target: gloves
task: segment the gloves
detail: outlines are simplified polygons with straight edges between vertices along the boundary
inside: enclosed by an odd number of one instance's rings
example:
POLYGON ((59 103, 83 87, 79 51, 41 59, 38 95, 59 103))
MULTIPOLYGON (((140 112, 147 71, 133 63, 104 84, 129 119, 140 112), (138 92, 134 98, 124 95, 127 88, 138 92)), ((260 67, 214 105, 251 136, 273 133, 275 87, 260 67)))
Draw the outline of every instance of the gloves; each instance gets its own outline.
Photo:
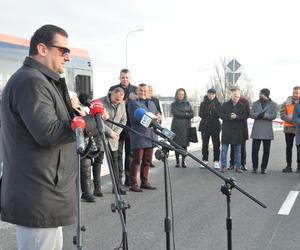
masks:
POLYGON ((81 128, 83 131, 85 128, 86 124, 82 117, 81 116, 78 116, 74 117, 71 121, 71 128, 74 132, 77 128, 81 128))
POLYGON ((95 117, 97 113, 98 114, 101 116, 102 116, 104 112, 104 108, 103 103, 102 103, 98 100, 93 100, 90 104, 90 113, 92 117, 95 117))
POLYGON ((260 113, 257 117, 257 119, 263 119, 264 117, 264 113, 266 112, 264 112, 260 113))

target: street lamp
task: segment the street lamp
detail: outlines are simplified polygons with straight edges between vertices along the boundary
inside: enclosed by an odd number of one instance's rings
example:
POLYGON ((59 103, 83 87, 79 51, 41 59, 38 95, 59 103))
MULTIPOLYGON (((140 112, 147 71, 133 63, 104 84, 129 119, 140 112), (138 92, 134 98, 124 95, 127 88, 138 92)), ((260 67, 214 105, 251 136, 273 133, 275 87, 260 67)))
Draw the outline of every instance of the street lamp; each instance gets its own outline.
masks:
POLYGON ((125 59, 126 63, 125 64, 125 68, 127 68, 127 51, 128 37, 129 35, 135 32, 139 32, 145 30, 143 29, 139 29, 137 30, 133 30, 128 32, 126 36, 126 52, 125 59))

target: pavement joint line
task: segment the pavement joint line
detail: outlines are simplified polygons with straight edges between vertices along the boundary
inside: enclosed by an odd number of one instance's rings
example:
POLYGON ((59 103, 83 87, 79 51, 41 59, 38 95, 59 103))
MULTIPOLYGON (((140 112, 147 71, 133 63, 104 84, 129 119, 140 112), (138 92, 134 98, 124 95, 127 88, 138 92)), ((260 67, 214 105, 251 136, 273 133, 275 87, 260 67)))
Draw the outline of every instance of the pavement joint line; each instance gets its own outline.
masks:
POLYGON ((290 191, 284 202, 281 207, 278 213, 278 214, 283 215, 289 215, 290 212, 294 204, 299 193, 299 191, 290 191))

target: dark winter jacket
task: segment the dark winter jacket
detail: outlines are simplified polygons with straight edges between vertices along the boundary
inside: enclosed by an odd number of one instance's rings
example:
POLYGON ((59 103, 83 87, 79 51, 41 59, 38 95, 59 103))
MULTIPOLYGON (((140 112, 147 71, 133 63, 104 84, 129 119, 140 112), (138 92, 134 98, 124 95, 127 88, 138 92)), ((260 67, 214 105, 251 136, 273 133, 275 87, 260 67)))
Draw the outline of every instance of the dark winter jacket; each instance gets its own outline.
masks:
POLYGON ((187 101, 179 101, 177 100, 171 104, 171 113, 173 117, 171 125, 171 130, 175 133, 174 142, 180 145, 185 147, 189 146, 189 144, 188 131, 191 126, 191 120, 194 116, 191 104, 187 101))
POLYGON ((2 127, 4 162, 1 203, 2 209, 1 217, 3 221, 28 227, 45 228, 69 225, 75 223, 75 204, 77 155, 75 150, 74 135, 70 127, 71 114, 72 110, 65 82, 59 81, 59 75, 33 59, 28 57, 21 68, 10 78, 3 92, 2 99, 2 127))
MULTIPOLYGON (((135 130, 140 133, 152 138, 153 139, 157 139, 157 137, 153 130, 153 128, 147 128, 141 125, 139 121, 135 120, 134 113, 137 108, 142 108, 149 112, 154 113, 152 114, 157 114, 158 112, 155 105, 151 100, 147 99, 147 100, 138 99, 136 100, 129 100, 128 105, 128 111, 129 117, 131 124, 131 128, 135 130)), ((132 150, 145 148, 152 148, 154 147, 154 143, 148 139, 145 138, 139 135, 133 134, 135 133, 131 133, 131 138, 130 136, 131 144, 131 148, 132 150)))
POLYGON ((245 119, 243 121, 243 138, 244 140, 248 140, 249 139, 248 124, 247 119, 249 118, 250 112, 250 106, 249 102, 246 98, 242 97, 241 97, 239 101, 240 105, 241 103, 243 107, 244 105, 245 111, 246 112, 245 119))
POLYGON ((214 132, 212 131, 220 132, 221 127, 220 124, 219 116, 221 108, 221 104, 220 103, 216 97, 212 100, 209 99, 206 94, 203 101, 200 106, 199 115, 201 119, 199 126, 199 130, 203 133, 208 132, 214 132))
POLYGON ((221 140, 222 144, 227 144, 238 145, 242 144, 243 138, 243 132, 244 128, 243 121, 246 117, 246 111, 243 105, 239 102, 238 102, 235 106, 231 100, 229 100, 222 105, 221 109, 220 116, 223 121, 222 126, 222 135, 221 140), (230 113, 234 113, 238 116, 237 117, 236 119, 231 119, 230 115, 232 114, 230 113))

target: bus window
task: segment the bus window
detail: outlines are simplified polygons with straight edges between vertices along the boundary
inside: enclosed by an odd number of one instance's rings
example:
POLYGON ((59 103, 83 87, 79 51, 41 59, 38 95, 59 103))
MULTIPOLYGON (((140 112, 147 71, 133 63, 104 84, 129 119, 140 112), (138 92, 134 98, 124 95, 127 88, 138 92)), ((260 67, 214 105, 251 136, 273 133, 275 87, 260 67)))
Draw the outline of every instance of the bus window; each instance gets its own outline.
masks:
POLYGON ((91 96, 93 95, 91 87, 91 77, 87 75, 76 75, 75 79, 76 85, 76 92, 80 94, 84 93, 89 95, 91 96))

